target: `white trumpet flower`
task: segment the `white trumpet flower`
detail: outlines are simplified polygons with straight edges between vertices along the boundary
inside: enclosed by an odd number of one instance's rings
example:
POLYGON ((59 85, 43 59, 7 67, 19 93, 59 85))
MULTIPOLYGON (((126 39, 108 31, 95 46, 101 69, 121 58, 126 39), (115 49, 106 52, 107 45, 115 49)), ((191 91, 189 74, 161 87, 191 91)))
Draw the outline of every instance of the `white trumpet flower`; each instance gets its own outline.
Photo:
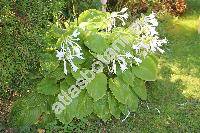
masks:
POLYGON ((164 53, 164 49, 163 51, 160 47, 167 43, 167 40, 165 39, 159 39, 158 34, 157 30, 156 32, 156 27, 158 26, 158 22, 156 18, 156 14, 152 12, 149 16, 146 16, 142 15, 142 18, 138 19, 132 24, 131 28, 134 34, 138 35, 137 36, 136 40, 132 47, 135 50, 136 54, 141 55, 139 56, 144 56, 144 57, 148 55, 148 53, 154 53, 157 51, 164 53))
POLYGON ((127 63, 123 57, 118 57, 118 62, 120 66, 120 68, 122 71, 122 72, 126 70, 127 68, 128 70, 127 65, 127 63))
POLYGON ((129 59, 133 57, 130 52, 126 52, 125 56, 127 56, 125 57, 129 59))
POLYGON ((56 50, 57 52, 57 53, 56 57, 60 58, 57 60, 63 60, 64 56, 64 52, 62 50, 60 51, 56 50))
POLYGON ((108 31, 109 31, 114 27, 116 27, 116 18, 122 21, 122 22, 123 27, 126 23, 125 22, 126 19, 127 21, 129 14, 128 16, 128 12, 127 14, 126 12, 128 8, 124 8, 119 12, 112 12, 110 16, 108 18, 108 31))
MULTIPOLYGON (((77 37, 80 33, 80 31, 79 33, 77 29, 76 29, 71 36, 75 38, 77 38, 77 37)), ((78 39, 79 39, 79 38, 78 37, 78 39)))
MULTIPOLYGON (((138 19, 133 23, 131 27, 130 27, 136 38, 135 37, 134 44, 131 45, 134 54, 136 55, 132 55, 130 51, 125 51, 121 50, 120 53, 115 56, 110 56, 109 61, 111 66, 111 70, 108 71, 115 73, 116 73, 116 64, 118 61, 121 71, 122 69, 122 72, 128 69, 128 65, 131 67, 134 61, 136 65, 140 65, 142 62, 142 58, 147 56, 150 53, 154 53, 158 51, 161 53, 165 52, 160 47, 167 43, 167 40, 165 39, 159 39, 158 34, 157 30, 156 32, 156 27, 158 26, 158 22, 156 18, 156 14, 152 12, 149 16, 146 16, 142 15, 142 18, 138 19)), ((120 11, 121 12, 115 12, 111 13, 111 23, 110 28, 111 30, 114 26, 115 28, 115 19, 117 18, 121 20, 122 22, 122 26, 125 22, 123 21, 126 20, 128 18, 128 14, 126 12, 127 8, 125 8, 120 11)))
POLYGON ((63 60, 64 64, 64 72, 67 76, 67 60, 68 62, 71 66, 72 69, 75 73, 78 69, 78 67, 73 63, 73 59, 75 58, 84 59, 83 57, 83 53, 80 51, 82 50, 81 47, 74 41, 78 41, 81 39, 77 38, 80 33, 77 29, 72 33, 72 35, 66 37, 63 42, 62 42, 60 51, 58 50, 56 50, 57 54, 56 55, 57 58, 58 56, 58 60, 63 60))
POLYGON ((142 60, 140 58, 134 57, 134 59, 137 65, 138 65, 142 63, 142 60))

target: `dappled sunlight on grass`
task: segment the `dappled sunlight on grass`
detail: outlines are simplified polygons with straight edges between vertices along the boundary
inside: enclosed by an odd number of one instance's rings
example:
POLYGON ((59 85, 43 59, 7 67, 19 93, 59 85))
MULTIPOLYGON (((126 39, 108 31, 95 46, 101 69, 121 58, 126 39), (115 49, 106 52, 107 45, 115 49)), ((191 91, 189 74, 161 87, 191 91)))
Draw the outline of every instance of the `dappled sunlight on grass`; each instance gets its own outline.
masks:
MULTIPOLYGON (((192 75, 185 74, 180 68, 175 65, 171 65, 171 67, 173 74, 172 73, 171 77, 170 81, 172 82, 175 82, 177 80, 181 80, 184 86, 183 91, 182 89, 182 94, 188 98, 199 99, 200 101, 200 78, 192 76, 192 75)), ((193 70, 196 71, 198 70, 193 70)))
POLYGON ((185 97, 189 99, 191 98, 195 99, 200 100, 200 36, 197 32, 197 22, 198 18, 192 17, 187 18, 187 16, 183 17, 185 18, 175 18, 171 21, 171 24, 168 23, 163 25, 167 26, 166 27, 167 33, 166 33, 168 37, 170 43, 168 47, 168 51, 164 54, 166 55, 160 59, 160 69, 164 66, 168 66, 169 69, 170 67, 170 73, 171 73, 169 81, 174 82, 178 80, 181 80, 184 87, 181 89, 182 93, 185 97))
POLYGON ((167 24, 166 27, 167 25, 166 29, 168 34, 171 34, 168 36, 173 37, 171 38, 178 40, 176 39, 181 39, 182 41, 184 40, 191 39, 193 38, 183 38, 185 37, 189 37, 194 36, 198 37, 197 26, 198 19, 190 20, 192 19, 177 19, 175 18, 172 22, 171 24, 167 24))
POLYGON ((177 22, 180 26, 185 27, 186 27, 186 30, 193 31, 197 30, 197 21, 198 23, 197 19, 192 20, 190 19, 182 19, 184 20, 180 20, 177 22))

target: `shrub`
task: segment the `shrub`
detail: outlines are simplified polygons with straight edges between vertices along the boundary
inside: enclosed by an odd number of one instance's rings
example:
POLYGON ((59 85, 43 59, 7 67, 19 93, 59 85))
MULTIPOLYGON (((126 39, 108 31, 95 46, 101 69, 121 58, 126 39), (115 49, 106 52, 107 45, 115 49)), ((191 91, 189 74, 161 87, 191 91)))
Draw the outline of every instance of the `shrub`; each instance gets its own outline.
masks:
POLYGON ((140 100, 147 100, 147 91, 145 85, 145 81, 152 81, 156 80, 156 60, 153 54, 158 51, 162 53, 164 52, 160 47, 167 42, 166 39, 159 39, 156 29, 158 23, 153 12, 148 16, 142 16, 142 18, 138 19, 127 28, 126 23, 128 16, 126 12, 127 8, 123 8, 120 12, 107 13, 92 9, 85 11, 75 20, 69 23, 61 23, 57 22, 50 30, 47 34, 49 37, 49 46, 45 51, 40 61, 41 68, 40 71, 43 76, 43 78, 37 86, 37 91, 22 99, 16 102, 11 115, 11 122, 16 126, 30 125, 36 123, 45 124, 55 119, 55 117, 64 124, 68 124, 74 118, 82 119, 93 113, 103 120, 105 121, 111 119, 111 115, 118 119, 119 119, 121 114, 127 115, 131 112, 136 112, 140 100))
POLYGON ((174 15, 181 15, 185 12, 186 8, 186 1, 184 0, 108 0, 108 7, 111 11, 113 9, 117 10, 125 6, 126 7, 128 7, 133 15, 138 15, 138 13, 146 13, 148 11, 153 10, 155 12, 161 11, 165 10, 174 15))
POLYGON ((119 10, 124 7, 128 7, 130 11, 132 14, 133 15, 138 15, 138 14, 147 12, 148 8, 149 10, 148 0, 108 0, 108 7, 110 10, 114 9, 115 10, 119 10))
POLYGON ((62 5, 58 2, 53 5, 49 2, 33 1, 32 2, 26 1, 17 1, 13 2, 3 1, 1 3, 1 18, 0 22, 1 30, 1 51, 0 55, 1 61, 1 78, 0 76, 1 82, 1 96, 9 96, 9 91, 20 91, 29 89, 33 84, 33 79, 32 81, 33 76, 37 74, 39 65, 38 64, 38 60, 40 56, 40 53, 42 53, 42 49, 45 45, 44 35, 48 29, 49 20, 52 16, 52 14, 59 11, 62 5))

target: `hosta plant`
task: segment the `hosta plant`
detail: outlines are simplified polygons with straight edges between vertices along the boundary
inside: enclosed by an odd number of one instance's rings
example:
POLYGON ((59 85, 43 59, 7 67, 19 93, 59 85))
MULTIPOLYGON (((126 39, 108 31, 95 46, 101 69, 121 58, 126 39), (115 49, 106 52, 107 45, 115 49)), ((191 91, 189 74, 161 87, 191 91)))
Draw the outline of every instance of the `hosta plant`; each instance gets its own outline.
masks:
MULTIPOLYGON (((47 33, 49 41, 49 48, 45 50, 45 53, 41 62, 41 71, 43 78, 37 86, 37 93, 34 97, 42 97, 42 98, 35 98, 31 106, 37 103, 36 107, 26 107, 30 104, 24 104, 25 111, 22 111, 24 113, 26 111, 31 112, 35 109, 37 110, 37 114, 28 116, 31 117, 36 117, 32 121, 38 122, 41 117, 46 120, 45 117, 51 118, 50 114, 64 124, 67 124, 75 118, 81 119, 91 114, 95 114, 101 119, 105 121, 110 120, 112 116, 119 119, 122 114, 126 115, 137 110, 140 100, 147 100, 147 91, 145 85, 145 81, 155 81, 157 72, 157 62, 154 54, 157 52, 163 53, 161 46, 167 43, 167 39, 159 39, 158 32, 155 30, 158 25, 155 12, 145 16, 143 15, 132 23, 127 24, 126 20, 128 19, 127 8, 123 8, 120 12, 109 13, 91 9, 83 12, 74 22, 54 25, 51 30, 47 33), (38 100, 45 103, 42 104, 38 104, 38 100)), ((19 122, 24 123, 27 119, 23 116, 19 122)))

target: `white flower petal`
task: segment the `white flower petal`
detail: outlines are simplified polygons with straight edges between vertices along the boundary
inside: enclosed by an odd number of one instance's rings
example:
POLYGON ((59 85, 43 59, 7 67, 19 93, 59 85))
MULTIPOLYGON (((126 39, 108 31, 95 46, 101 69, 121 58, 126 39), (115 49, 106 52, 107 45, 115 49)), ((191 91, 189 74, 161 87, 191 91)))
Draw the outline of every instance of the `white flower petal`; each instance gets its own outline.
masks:
POLYGON ((138 65, 142 63, 142 60, 140 58, 134 57, 134 59, 137 65, 138 65))
POLYGON ((126 58, 132 58, 133 57, 130 52, 126 52, 126 55, 125 53, 126 58))
POLYGON ((63 60, 64 62, 64 72, 67 76, 67 71, 66 62, 67 61, 63 60))
POLYGON ((158 47, 157 46, 157 50, 163 54, 165 51, 158 47))
POLYGON ((57 54, 56 53, 56 57, 60 58, 57 60, 63 60, 64 56, 64 52, 62 51, 60 51, 56 50, 57 54))
POLYGON ((122 71, 122 72, 126 70, 127 68, 128 70, 127 65, 127 64, 124 58, 122 57, 118 57, 118 61, 120 66, 120 68, 122 71))
POLYGON ((123 13, 126 12, 128 8, 124 7, 126 8, 121 8, 123 9, 119 12, 123 13))
POLYGON ((77 29, 76 29, 71 36, 76 38, 80 33, 80 31, 79 33, 77 29))

